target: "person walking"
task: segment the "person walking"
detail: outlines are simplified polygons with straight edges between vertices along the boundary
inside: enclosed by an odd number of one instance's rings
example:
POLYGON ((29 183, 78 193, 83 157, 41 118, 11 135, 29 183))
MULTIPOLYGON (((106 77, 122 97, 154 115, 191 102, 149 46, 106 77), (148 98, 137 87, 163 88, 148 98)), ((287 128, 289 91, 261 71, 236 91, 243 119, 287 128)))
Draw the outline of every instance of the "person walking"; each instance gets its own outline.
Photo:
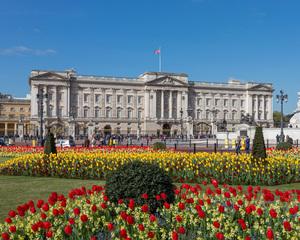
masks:
POLYGON ((250 139, 248 135, 246 138, 246 145, 245 149, 247 154, 251 153, 250 152, 250 139))
POLYGON ((236 147, 235 151, 236 149, 236 154, 239 155, 240 154, 241 144, 241 140, 239 136, 238 136, 236 140, 236 147))

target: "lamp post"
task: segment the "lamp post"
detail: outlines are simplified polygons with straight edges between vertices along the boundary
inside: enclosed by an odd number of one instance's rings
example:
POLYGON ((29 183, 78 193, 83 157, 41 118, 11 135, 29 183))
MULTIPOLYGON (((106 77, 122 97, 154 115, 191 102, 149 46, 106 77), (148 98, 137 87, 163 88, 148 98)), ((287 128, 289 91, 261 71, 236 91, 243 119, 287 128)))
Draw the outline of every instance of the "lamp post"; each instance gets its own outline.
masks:
POLYGON ((183 139, 183 110, 181 107, 180 112, 180 117, 181 131, 181 139, 183 139))
POLYGON ((283 142, 284 142, 283 124, 283 103, 288 101, 288 95, 283 93, 285 92, 282 90, 280 90, 280 94, 276 95, 277 103, 279 103, 280 101, 281 107, 281 115, 280 128, 281 126, 280 141, 283 142))
POLYGON ((69 123, 70 121, 69 128, 69 137, 72 136, 75 141, 75 123, 76 111, 76 107, 74 106, 72 106, 70 111, 69 114, 70 118, 69 123))
POLYGON ((40 131, 39 142, 39 146, 43 146, 43 116, 44 106, 43 102, 44 98, 48 98, 48 93, 44 94, 44 92, 43 88, 40 88, 38 93, 37 96, 38 102, 40 113, 40 131))
POLYGON ((211 120, 212 128, 212 134, 214 139, 215 127, 215 123, 214 125, 215 118, 215 114, 216 114, 218 110, 217 111, 214 107, 211 111, 212 113, 212 122, 211 120))

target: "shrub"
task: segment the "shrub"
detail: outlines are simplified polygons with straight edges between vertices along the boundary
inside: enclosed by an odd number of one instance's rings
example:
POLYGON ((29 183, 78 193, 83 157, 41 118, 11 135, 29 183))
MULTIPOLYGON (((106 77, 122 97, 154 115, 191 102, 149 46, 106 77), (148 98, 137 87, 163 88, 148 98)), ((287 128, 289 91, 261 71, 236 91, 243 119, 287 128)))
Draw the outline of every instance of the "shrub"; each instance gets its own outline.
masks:
POLYGON ((287 150, 292 149, 292 144, 289 142, 284 142, 277 144, 276 149, 279 150, 287 150))
POLYGON ((155 212, 157 208, 161 207, 165 201, 171 204, 174 200, 174 186, 171 179, 167 173, 157 165, 143 162, 139 161, 133 161, 122 165, 108 175, 106 181, 106 193, 110 200, 111 201, 117 203, 119 199, 123 199, 124 201, 128 203, 129 199, 133 199, 136 205, 140 206, 147 203, 151 212, 155 212), (166 199, 157 200, 156 196, 163 193, 166 194, 166 199), (140 197, 145 193, 148 195, 148 199, 140 197))
POLYGON ((53 133, 52 134, 49 130, 48 132, 45 143, 44 152, 44 153, 48 155, 52 153, 52 154, 56 154, 57 152, 55 143, 55 139, 53 133))
POLYGON ((157 142, 153 144, 153 149, 156 150, 166 150, 166 144, 162 142, 157 142))
POLYGON ((257 125, 254 138, 253 145, 252 153, 253 157, 255 160, 262 159, 264 160, 267 156, 266 151, 263 134, 262 127, 258 126, 257 125))

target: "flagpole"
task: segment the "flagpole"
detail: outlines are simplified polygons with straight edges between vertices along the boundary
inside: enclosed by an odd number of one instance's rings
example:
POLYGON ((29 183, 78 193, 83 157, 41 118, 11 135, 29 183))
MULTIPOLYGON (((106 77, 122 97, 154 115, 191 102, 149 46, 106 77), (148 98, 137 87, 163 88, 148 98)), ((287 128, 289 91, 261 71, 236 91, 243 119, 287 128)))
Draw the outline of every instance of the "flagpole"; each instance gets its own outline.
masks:
POLYGON ((161 47, 159 47, 159 72, 163 71, 162 70, 161 67, 162 69, 162 62, 161 51, 161 47))

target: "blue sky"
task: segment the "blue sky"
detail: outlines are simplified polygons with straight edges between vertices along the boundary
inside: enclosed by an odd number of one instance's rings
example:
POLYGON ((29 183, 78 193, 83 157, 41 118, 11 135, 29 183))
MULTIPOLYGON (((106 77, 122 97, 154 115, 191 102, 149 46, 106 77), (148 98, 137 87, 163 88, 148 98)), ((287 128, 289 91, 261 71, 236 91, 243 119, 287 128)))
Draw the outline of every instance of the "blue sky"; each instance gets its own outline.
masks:
MULTIPOLYGON (((105 0, 43 0, 2 0, 0 4, 0 91, 10 93, 16 96, 24 96, 29 92, 28 75, 32 69, 41 69, 62 70, 74 67, 80 74, 123 76, 136 76, 146 71, 158 71, 158 58, 152 53, 157 47, 162 46, 163 71, 188 73, 191 80, 225 82, 231 77, 245 81, 270 82, 274 84, 276 95, 282 87, 289 95, 289 102, 285 105, 286 113, 293 111, 296 106, 297 91, 300 91, 300 1, 296 0, 105 0)), ((279 109, 279 105, 274 100, 274 109, 279 109)))

